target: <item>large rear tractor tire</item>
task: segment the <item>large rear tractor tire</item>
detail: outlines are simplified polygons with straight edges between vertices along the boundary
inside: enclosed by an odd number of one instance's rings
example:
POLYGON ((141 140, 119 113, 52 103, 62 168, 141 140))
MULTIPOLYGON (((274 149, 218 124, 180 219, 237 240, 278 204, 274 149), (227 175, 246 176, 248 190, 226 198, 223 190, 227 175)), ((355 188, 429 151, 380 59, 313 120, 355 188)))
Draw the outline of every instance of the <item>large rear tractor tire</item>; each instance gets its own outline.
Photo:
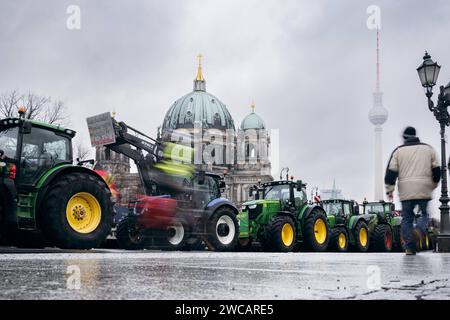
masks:
POLYGON ((349 244, 349 240, 348 234, 345 228, 339 227, 338 227, 332 230, 330 241, 330 248, 332 251, 339 252, 344 252, 348 251, 349 244))
POLYGON ((112 223, 112 213, 113 211, 110 192, 103 180, 93 175, 86 173, 71 173, 57 178, 50 186, 44 200, 39 212, 39 218, 44 234, 51 244, 64 249, 89 249, 99 247, 107 237, 110 232, 112 223))
POLYGON ((390 226, 386 224, 380 224, 375 227, 371 236, 370 243, 370 247, 371 251, 380 252, 391 252, 393 247, 393 232, 390 226))
POLYGON ((304 225, 304 244, 305 248, 309 251, 318 252, 322 252, 326 251, 329 243, 330 237, 330 232, 326 216, 323 212, 315 208, 311 213, 306 219, 304 225))
POLYGON ((261 244, 264 251, 275 252, 292 252, 296 244, 297 235, 296 228, 294 222, 291 217, 283 215, 278 215, 271 219, 266 227, 265 235, 261 241, 261 244))
POLYGON ((236 246, 238 240, 239 234, 239 227, 237 218, 235 212, 231 208, 225 207, 221 207, 214 212, 209 221, 206 222, 207 224, 206 228, 207 232, 206 239, 208 246, 215 251, 232 251, 236 246))
POLYGON ((143 234, 141 229, 134 223, 127 218, 125 218, 118 224, 116 236, 118 245, 120 249, 129 250, 141 250, 145 248, 145 237, 143 234))
POLYGON ((353 233, 355 241, 355 249, 360 252, 367 252, 369 248, 370 244, 369 232, 367 224, 365 221, 360 220, 356 225, 353 231, 353 233))

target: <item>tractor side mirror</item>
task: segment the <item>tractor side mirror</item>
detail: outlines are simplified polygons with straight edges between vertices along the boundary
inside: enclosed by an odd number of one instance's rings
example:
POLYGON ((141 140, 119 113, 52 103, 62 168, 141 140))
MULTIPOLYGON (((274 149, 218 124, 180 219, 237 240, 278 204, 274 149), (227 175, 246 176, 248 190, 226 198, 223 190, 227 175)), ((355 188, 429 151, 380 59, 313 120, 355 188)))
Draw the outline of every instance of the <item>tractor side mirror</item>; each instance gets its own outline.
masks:
POLYGON ((303 184, 301 180, 297 180, 296 185, 296 190, 299 192, 301 192, 303 187, 303 184))
POLYGON ((254 191, 253 187, 250 187, 249 189, 248 196, 251 197, 253 196, 253 189, 254 191))

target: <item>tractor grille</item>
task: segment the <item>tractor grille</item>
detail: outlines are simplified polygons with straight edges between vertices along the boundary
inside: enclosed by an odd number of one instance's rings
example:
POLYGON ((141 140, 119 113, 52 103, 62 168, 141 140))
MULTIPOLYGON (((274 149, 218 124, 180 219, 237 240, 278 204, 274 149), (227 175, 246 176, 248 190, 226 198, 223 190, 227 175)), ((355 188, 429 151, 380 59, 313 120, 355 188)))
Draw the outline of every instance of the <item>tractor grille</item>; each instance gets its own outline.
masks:
POLYGON ((249 219, 252 220, 257 218, 262 212, 262 205, 258 204, 255 209, 254 207, 253 209, 248 208, 249 214, 249 219))

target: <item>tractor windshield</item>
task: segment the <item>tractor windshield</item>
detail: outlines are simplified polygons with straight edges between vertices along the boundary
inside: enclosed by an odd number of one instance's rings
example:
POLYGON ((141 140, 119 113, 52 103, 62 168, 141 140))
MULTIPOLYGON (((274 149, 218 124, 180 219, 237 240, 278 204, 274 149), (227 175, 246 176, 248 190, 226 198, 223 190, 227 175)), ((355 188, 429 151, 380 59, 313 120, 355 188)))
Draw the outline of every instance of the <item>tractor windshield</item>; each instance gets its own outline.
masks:
POLYGON ((366 205, 365 206, 365 214, 377 214, 379 213, 383 214, 384 212, 384 208, 383 204, 368 204, 366 205))
POLYGON ((3 150, 7 158, 14 159, 16 156, 17 145, 18 133, 18 127, 13 127, 11 128, 7 128, 0 131, 0 150, 3 150))
POLYGON ((265 187, 264 192, 264 199, 269 200, 289 200, 290 196, 290 189, 289 185, 276 185, 272 186, 269 186, 265 187))
POLYGON ((327 214, 336 215, 342 215, 342 205, 339 203, 324 203, 323 206, 324 209, 327 214))

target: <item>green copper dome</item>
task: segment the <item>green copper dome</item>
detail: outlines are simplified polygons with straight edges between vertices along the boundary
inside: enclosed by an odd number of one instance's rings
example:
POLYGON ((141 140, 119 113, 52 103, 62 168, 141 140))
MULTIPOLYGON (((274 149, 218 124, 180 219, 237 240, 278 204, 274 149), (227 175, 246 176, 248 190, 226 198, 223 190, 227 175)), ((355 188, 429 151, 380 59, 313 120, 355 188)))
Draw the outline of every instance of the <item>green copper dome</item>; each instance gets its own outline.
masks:
POLYGON ((251 129, 258 130, 265 129, 265 124, 261 117, 258 115, 253 111, 253 112, 246 116, 242 122, 240 127, 242 130, 246 130, 251 129))
POLYGON ((203 76, 201 66, 201 56, 199 53, 199 64, 196 78, 194 80, 194 91, 178 99, 169 109, 164 119, 162 127, 163 131, 180 129, 181 128, 194 128, 194 123, 201 123, 203 129, 211 129, 211 128, 224 130, 231 129, 235 130, 234 122, 226 106, 215 96, 206 92, 206 82, 203 76))
POLYGON ((211 128, 224 130, 229 129, 234 129, 234 122, 226 106, 216 97, 204 91, 194 91, 180 98, 171 106, 166 115, 162 126, 162 130, 173 130, 181 128, 193 128, 195 122, 201 123, 203 129, 209 129, 211 128))

